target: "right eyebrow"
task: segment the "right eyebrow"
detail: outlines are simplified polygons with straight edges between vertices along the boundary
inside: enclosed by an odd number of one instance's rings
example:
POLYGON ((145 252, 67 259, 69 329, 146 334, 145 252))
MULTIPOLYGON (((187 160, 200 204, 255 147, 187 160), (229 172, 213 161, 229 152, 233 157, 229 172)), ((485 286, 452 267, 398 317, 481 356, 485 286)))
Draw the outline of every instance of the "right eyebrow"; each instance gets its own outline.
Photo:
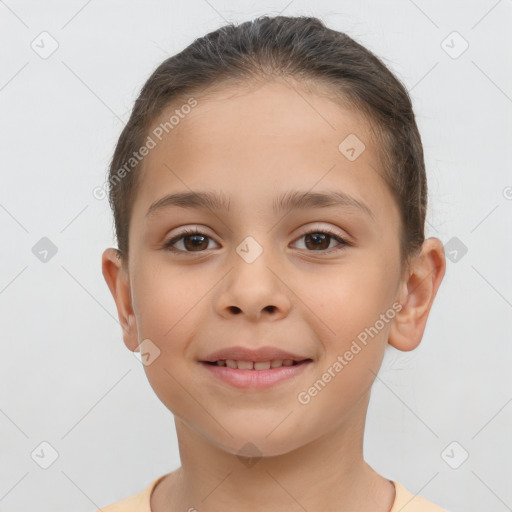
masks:
POLYGON ((216 210, 224 210, 229 211, 230 202, 228 197, 221 193, 211 192, 207 191, 203 192, 199 191, 200 192, 182 192, 170 194, 163 197, 152 204, 146 213, 146 216, 150 216, 154 214, 159 210, 173 206, 184 208, 198 208, 216 210))

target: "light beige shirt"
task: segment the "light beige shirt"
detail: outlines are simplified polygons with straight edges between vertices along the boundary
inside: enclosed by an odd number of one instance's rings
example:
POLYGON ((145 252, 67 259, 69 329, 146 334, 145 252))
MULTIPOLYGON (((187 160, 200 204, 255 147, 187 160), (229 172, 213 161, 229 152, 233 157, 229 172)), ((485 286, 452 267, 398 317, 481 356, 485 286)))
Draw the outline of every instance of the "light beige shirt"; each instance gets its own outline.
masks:
MULTIPOLYGON (((397 482, 393 481, 396 491, 395 500, 390 512, 449 512, 444 509, 428 501, 422 497, 411 493, 397 482)), ((102 508, 95 512, 151 512, 150 503, 151 494, 156 485, 167 475, 163 475, 155 480, 141 492, 102 508)))

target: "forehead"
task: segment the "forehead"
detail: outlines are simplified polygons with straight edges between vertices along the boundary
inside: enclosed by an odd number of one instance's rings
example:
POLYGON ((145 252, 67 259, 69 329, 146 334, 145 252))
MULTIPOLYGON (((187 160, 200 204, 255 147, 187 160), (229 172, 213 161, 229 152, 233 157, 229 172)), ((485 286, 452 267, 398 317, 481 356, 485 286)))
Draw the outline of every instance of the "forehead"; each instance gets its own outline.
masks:
MULTIPOLYGON (((261 83, 216 85, 196 97, 197 105, 178 119, 174 116, 176 124, 168 134, 163 134, 164 140, 161 149, 174 147, 178 150, 189 144, 202 147, 210 151, 241 148, 255 150, 260 147, 277 146, 294 147, 295 151, 317 150, 319 143, 330 148, 333 155, 339 157, 338 144, 349 133, 357 134, 360 139, 370 143, 371 127, 361 113, 343 106, 327 93, 326 88, 319 85, 314 88, 314 92, 287 79, 286 83, 279 80, 261 83), (236 140, 237 146, 231 147, 231 142, 236 140)), ((185 104, 185 99, 165 109, 152 125, 156 127, 165 125, 169 118, 185 104)), ((153 152, 152 157, 156 156, 159 152, 153 152)))
MULTIPOLYGON (((382 208, 392 208, 391 197, 377 171, 380 165, 370 126, 362 115, 333 101, 323 94, 313 93, 294 84, 275 81, 251 86, 219 88, 204 95, 193 95, 198 104, 190 109, 184 109, 171 127, 167 123, 167 131, 144 160, 142 176, 135 205, 146 208, 158 198, 172 190, 187 191, 210 189, 225 190, 227 196, 236 196, 231 201, 237 207, 236 195, 241 201, 247 199, 244 192, 258 198, 260 207, 265 208, 272 205, 273 197, 263 207, 261 199, 276 191, 335 187, 376 206, 376 202, 383 201, 382 208), (348 139, 358 152, 365 148, 357 159, 349 159, 339 148, 348 139)), ((175 103, 162 112, 152 125, 151 132, 165 125, 174 114, 180 114, 180 103, 175 103)))

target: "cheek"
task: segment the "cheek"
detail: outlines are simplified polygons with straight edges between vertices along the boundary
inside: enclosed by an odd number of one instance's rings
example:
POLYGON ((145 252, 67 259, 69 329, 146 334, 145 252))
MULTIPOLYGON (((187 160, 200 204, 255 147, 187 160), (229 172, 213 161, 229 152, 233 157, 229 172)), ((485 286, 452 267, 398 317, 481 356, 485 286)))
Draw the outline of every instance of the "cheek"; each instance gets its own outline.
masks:
POLYGON ((139 335, 145 338, 157 340, 162 350, 167 350, 167 345, 171 345, 170 340, 180 340, 177 334, 194 320, 194 310, 198 310, 197 305, 203 295, 207 292, 208 288, 196 278, 195 282, 192 277, 187 277, 175 267, 147 264, 144 268, 136 269, 133 287, 134 293, 133 300, 139 335))
POLYGON ((184 360, 188 346, 194 331, 194 325, 198 325, 198 317, 201 304, 200 299, 210 289, 198 280, 193 282, 180 271, 170 266, 148 264, 136 269, 133 285, 133 300, 139 340, 149 339, 153 350, 150 363, 143 366, 149 383, 162 403, 175 414, 179 415, 190 407, 190 397, 184 391, 190 380, 184 360))
MULTIPOLYGON (((385 277, 378 270, 358 272, 356 268, 351 272, 347 269, 336 277, 329 279, 322 293, 321 286, 314 293, 310 292, 306 303, 314 312, 309 321, 315 323, 314 329, 323 348, 323 353, 318 365, 318 372, 297 397, 298 401, 305 410, 310 412, 323 411, 320 415, 322 422, 329 422, 333 425, 342 423, 368 393, 382 363, 389 330, 394 311, 391 307, 389 287, 385 277), (380 318, 387 313, 384 321, 380 318)), ((315 422, 321 420, 311 418, 315 422)))
POLYGON ((362 253, 360 257, 351 259, 333 271, 332 267, 324 276, 317 274, 306 281, 302 281, 305 285, 300 292, 305 297, 304 302, 308 307, 304 308, 303 314, 308 316, 308 322, 313 323, 315 332, 323 348, 323 353, 319 363, 319 371, 314 380, 304 389, 299 402, 309 411, 324 410, 328 420, 336 423, 342 421, 344 416, 356 406, 369 390, 381 365, 384 354, 391 322, 394 311, 392 305, 393 275, 372 255, 365 257, 362 253), (384 321, 380 315, 387 313, 384 321))
MULTIPOLYGON (((393 274, 372 255, 365 255, 361 253, 353 258, 347 258, 346 262, 336 265, 326 266, 318 272, 307 274, 303 272, 295 281, 297 285, 294 291, 300 300, 297 304, 303 303, 306 307, 300 306, 303 313, 316 327, 320 339, 325 341, 326 349, 333 346, 340 349, 377 321, 392 305, 395 284, 393 274)), ((387 323, 385 328, 378 329, 384 331, 390 327, 387 323)))

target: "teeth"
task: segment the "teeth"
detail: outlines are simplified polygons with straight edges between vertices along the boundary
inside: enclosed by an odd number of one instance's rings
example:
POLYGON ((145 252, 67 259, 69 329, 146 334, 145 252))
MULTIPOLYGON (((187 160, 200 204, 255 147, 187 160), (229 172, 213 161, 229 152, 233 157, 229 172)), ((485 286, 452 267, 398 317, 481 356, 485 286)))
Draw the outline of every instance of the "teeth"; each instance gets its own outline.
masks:
POLYGON ((271 365, 271 361, 267 361, 265 362, 255 362, 254 365, 254 369, 257 370, 266 370, 270 369, 271 365))
POLYGON ((229 360, 220 360, 216 362, 216 366, 226 366, 233 369, 250 370, 267 370, 271 368, 278 368, 282 366, 291 366, 297 363, 290 359, 284 360, 274 360, 261 362, 243 361, 237 361, 227 359, 229 360))

